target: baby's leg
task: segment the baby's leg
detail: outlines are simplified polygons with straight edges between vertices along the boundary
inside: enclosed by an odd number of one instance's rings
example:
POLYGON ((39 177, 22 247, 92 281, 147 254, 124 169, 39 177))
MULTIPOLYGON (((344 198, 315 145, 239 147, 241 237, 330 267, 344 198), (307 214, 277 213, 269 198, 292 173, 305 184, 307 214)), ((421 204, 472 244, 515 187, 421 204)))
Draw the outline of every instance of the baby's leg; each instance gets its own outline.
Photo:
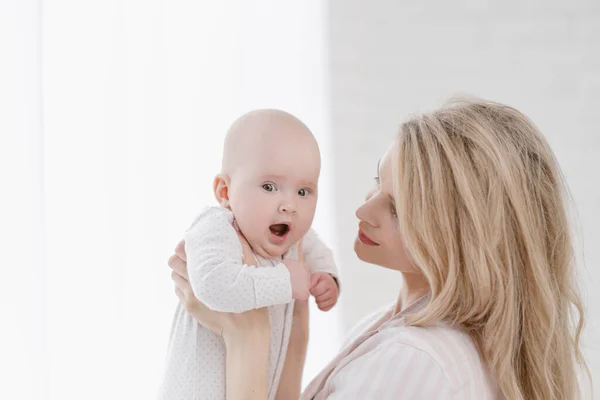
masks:
POLYGON ((159 400, 225 400, 225 347, 222 338, 200 325, 179 305, 174 321, 167 356, 164 379, 160 389, 159 400))
POLYGON ((198 329, 196 353, 197 355, 197 371, 195 383, 196 393, 194 400, 207 400, 212 399, 221 400, 225 400, 226 391, 225 386, 226 360, 226 348, 222 338, 203 326, 198 325, 198 329))

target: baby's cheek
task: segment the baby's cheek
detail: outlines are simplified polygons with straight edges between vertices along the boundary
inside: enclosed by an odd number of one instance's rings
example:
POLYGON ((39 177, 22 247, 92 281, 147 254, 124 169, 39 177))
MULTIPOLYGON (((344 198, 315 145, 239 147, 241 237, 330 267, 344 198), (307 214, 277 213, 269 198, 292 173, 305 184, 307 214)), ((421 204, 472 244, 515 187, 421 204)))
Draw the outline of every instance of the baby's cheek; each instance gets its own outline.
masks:
POLYGON ((292 232, 293 237, 293 241, 294 243, 298 241, 304 237, 308 231, 311 225, 302 223, 296 223, 296 227, 295 231, 292 232))

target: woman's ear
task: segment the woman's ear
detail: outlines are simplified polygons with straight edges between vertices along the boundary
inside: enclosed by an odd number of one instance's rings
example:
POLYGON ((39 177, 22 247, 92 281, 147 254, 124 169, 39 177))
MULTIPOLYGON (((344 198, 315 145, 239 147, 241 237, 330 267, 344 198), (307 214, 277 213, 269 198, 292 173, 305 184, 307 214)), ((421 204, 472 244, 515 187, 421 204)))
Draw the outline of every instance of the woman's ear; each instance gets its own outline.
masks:
POLYGON ((229 187, 229 183, 230 181, 228 175, 220 174, 215 177, 213 184, 213 190, 215 197, 217 201, 222 207, 226 208, 230 208, 229 199, 229 195, 228 191, 229 187))

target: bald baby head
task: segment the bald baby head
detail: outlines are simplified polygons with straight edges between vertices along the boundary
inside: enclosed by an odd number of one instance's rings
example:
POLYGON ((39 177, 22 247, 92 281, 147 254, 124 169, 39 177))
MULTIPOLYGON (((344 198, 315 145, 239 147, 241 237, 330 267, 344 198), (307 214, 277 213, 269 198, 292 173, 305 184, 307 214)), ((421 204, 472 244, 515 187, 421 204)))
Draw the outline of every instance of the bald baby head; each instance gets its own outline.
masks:
POLYGON ((281 110, 273 109, 259 109, 247 113, 238 118, 230 127, 225 138, 222 163, 222 173, 232 176, 239 167, 245 167, 259 157, 264 161, 264 156, 268 159, 272 152, 299 151, 306 152, 308 157, 307 162, 316 163, 320 169, 320 155, 318 145, 312 133, 304 123, 294 116, 281 110))
POLYGON ((233 123, 226 135, 223 154, 222 171, 215 179, 213 186, 215 195, 220 205, 232 211, 239 228, 255 252, 263 257, 269 258, 280 257, 304 236, 310 227, 314 217, 318 193, 318 183, 320 172, 320 155, 317 143, 311 132, 300 120, 288 113, 278 110, 256 110, 242 116, 233 123))

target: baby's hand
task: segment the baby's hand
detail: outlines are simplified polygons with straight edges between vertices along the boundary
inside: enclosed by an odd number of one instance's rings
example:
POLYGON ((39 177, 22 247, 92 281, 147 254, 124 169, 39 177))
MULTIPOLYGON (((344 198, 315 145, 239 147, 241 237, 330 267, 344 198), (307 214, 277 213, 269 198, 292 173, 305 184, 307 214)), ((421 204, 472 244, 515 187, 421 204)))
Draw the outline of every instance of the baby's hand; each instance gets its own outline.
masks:
POLYGON ((337 285, 334 279, 330 274, 322 272, 316 272, 311 275, 311 281, 310 294, 315 297, 316 302, 320 310, 324 311, 328 311, 336 304, 339 293, 337 285))
POLYGON ((293 299, 300 300, 307 300, 309 296, 310 272, 307 267, 303 262, 299 261, 286 259, 282 261, 286 266, 290 274, 291 283, 292 289, 292 295, 293 299))

